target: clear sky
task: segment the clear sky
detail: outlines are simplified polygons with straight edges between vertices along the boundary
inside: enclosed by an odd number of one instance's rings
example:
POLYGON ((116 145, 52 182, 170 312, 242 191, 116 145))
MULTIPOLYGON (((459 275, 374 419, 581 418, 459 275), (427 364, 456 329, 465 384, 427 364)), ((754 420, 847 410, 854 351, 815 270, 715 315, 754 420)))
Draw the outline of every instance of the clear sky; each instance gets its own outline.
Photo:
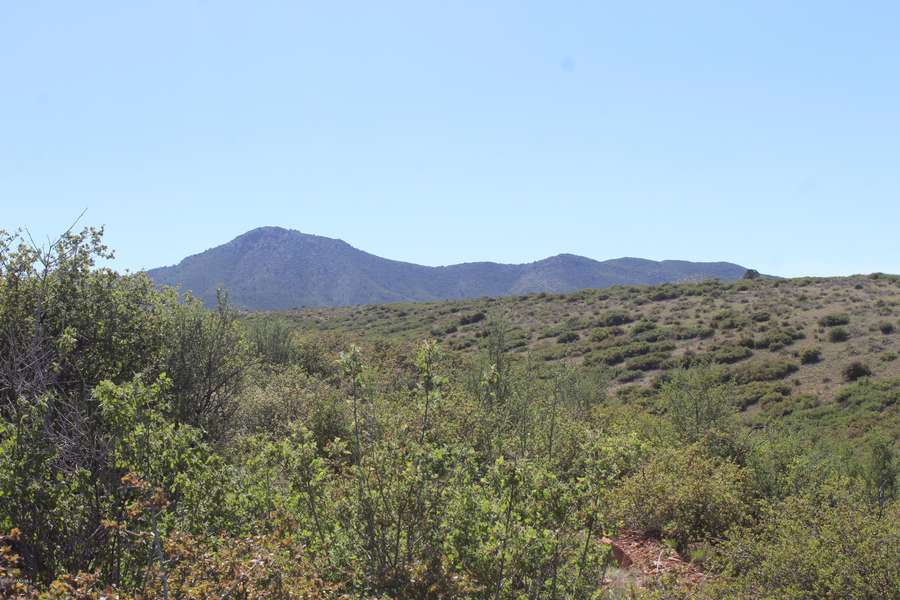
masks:
POLYGON ((278 225, 342 239, 381 256, 433 265, 476 260, 525 262, 568 251, 600 259, 622 256, 733 261, 777 275, 819 275, 900 270, 900 2, 805 1, 685 2, 452 1, 290 1, 52 2, 8 0, 0 8, 0 229, 27 225, 36 236, 59 232, 86 207, 85 224, 105 224, 120 268, 140 269, 172 263, 260 225, 278 225))

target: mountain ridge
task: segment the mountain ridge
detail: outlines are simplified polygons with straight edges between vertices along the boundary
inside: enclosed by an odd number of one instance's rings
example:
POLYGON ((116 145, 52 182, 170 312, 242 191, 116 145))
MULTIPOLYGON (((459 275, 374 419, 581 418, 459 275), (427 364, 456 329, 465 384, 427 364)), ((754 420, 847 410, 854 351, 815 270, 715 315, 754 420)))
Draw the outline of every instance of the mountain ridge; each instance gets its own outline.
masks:
POLYGON ((254 228, 224 244, 187 257, 177 264, 148 270, 147 274, 159 285, 179 285, 209 305, 214 304, 218 287, 226 289, 234 305, 253 310, 266 310, 414 301, 425 301, 513 295, 537 292, 566 292, 586 288, 682 282, 716 278, 728 281, 742 278, 747 268, 730 262, 694 262, 679 260, 654 261, 647 259, 628 257, 600 261, 569 253, 563 253, 528 263, 511 264, 483 261, 437 266, 427 266, 380 257, 356 248, 345 241, 274 226, 254 228))

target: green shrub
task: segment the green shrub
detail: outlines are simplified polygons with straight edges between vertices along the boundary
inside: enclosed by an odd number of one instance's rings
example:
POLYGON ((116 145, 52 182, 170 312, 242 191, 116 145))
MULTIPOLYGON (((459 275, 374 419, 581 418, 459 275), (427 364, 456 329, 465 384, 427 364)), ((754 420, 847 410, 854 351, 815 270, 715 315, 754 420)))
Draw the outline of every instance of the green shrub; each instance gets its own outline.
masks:
POLYGON ((893 406, 900 404, 900 379, 874 380, 863 378, 841 389, 836 396, 836 401, 844 406, 867 410, 877 414, 893 406))
POLYGON ((879 324, 879 329, 883 334, 888 335, 894 333, 895 329, 894 324, 889 322, 883 322, 879 324))
POLYGON ((622 363, 625 359, 655 352, 670 352, 675 346, 670 342, 655 343, 637 342, 612 347, 591 352, 587 359, 588 364, 604 364, 612 366, 622 363))
POLYGON ((797 339, 802 336, 792 333, 780 330, 774 330, 766 333, 762 338, 754 341, 754 347, 760 349, 767 349, 775 351, 790 345, 797 339))
POLYGON ((799 367, 797 364, 791 361, 774 359, 776 360, 761 360, 745 363, 734 369, 734 374, 735 380, 739 383, 747 383, 755 381, 773 381, 782 379, 797 371, 799 367))
POLYGON ((570 332, 565 332, 559 335, 556 341, 561 344, 568 344, 573 343, 579 340, 580 338, 579 334, 575 332, 569 331, 570 332))
POLYGON ((733 387, 725 378, 725 371, 720 367, 695 367, 688 369, 676 369, 670 372, 660 387, 658 402, 660 408, 669 420, 676 435, 682 443, 693 443, 704 438, 712 431, 730 429, 733 424, 734 411, 733 398, 734 392, 733 387))
POLYGON ((626 313, 621 311, 610 311, 600 316, 598 320, 598 325, 605 326, 618 326, 630 323, 633 321, 633 317, 626 313))
POLYGON ((674 328, 673 337, 678 340, 684 340, 698 338, 705 338, 712 337, 715 333, 713 329, 700 325, 693 327, 678 326, 674 328))
POLYGON ((612 335, 610 330, 606 328, 599 328, 593 330, 590 336, 590 340, 594 342, 601 342, 607 339, 612 335))
POLYGON ((732 364, 751 357, 753 353, 749 348, 742 346, 725 346, 714 351, 709 355, 714 362, 722 364, 732 364))
POLYGON ((871 375, 871 371, 868 366, 858 361, 854 361, 845 367, 842 372, 845 381, 852 382, 857 380, 863 377, 867 377, 871 375))
POLYGON ((806 348, 801 351, 800 356, 801 363, 805 365, 818 363, 821 359, 821 351, 819 348, 812 347, 806 348))
POLYGON ((774 382, 754 381, 738 387, 735 391, 734 396, 736 404, 741 410, 745 410, 749 407, 758 403, 765 405, 780 401, 791 395, 792 390, 789 385, 779 382, 774 382))
POLYGON ((669 353, 657 352, 636 357, 628 361, 624 366, 628 369, 642 371, 646 371, 660 369, 669 357, 669 353))
POLYGON ((819 320, 819 324, 824 327, 835 327, 849 324, 850 320, 849 316, 845 314, 831 314, 823 317, 819 320))
POLYGON ((660 450, 635 474, 627 478, 613 495, 614 510, 623 525, 628 528, 674 540, 680 550, 685 551, 690 543, 717 538, 734 526, 747 522, 750 515, 750 481, 747 472, 731 462, 708 455, 699 443, 685 448, 660 450))
POLYGON ((848 340, 850 336, 849 332, 845 328, 841 327, 836 327, 829 332, 829 340, 834 343, 844 342, 848 340))
POLYGON ((625 370, 619 374, 616 378, 617 381, 621 383, 629 383, 637 380, 644 376, 644 372, 640 370, 625 370))
POLYGON ((748 600, 817 598, 859 600, 874 598, 896 598, 900 583, 900 507, 897 503, 882 518, 863 500, 849 491, 850 483, 839 483, 840 489, 823 494, 803 494, 767 504, 757 525, 733 528, 714 559, 714 569, 723 575, 706 590, 709 598, 739 598, 748 600))
POLYGON ((462 316, 458 321, 460 326, 468 325, 480 322, 486 318, 486 314, 482 311, 477 312, 462 316))
POLYGON ((657 325, 653 321, 645 320, 641 320, 634 324, 631 330, 632 336, 636 336, 642 333, 656 329, 657 325))

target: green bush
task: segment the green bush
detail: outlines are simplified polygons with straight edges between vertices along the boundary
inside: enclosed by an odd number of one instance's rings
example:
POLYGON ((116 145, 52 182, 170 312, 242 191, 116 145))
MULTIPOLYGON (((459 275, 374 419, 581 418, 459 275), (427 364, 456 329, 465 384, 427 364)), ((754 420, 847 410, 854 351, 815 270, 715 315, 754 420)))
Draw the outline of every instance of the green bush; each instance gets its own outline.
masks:
POLYGON ((458 322, 460 326, 464 326, 480 322, 486 318, 486 313, 479 311, 460 317, 458 322))
POLYGON ((745 410, 749 407, 758 403, 766 405, 770 404, 774 402, 778 402, 791 395, 792 391, 790 386, 780 382, 754 381, 738 387, 735 391, 734 396, 736 404, 741 410, 745 410))
POLYGON ((863 377, 867 377, 871 375, 871 371, 868 366, 858 361, 854 361, 846 366, 842 371, 843 376, 845 381, 852 382, 857 380, 863 377))
POLYGON ((845 314, 831 314, 823 317, 819 320, 819 324, 824 327, 833 327, 847 325, 850 321, 850 317, 845 314))
POLYGON ((616 377, 616 381, 623 383, 629 383, 637 380, 644 376, 644 372, 640 370, 625 370, 616 377))
POLYGON ((710 353, 710 357, 713 362, 724 364, 730 364, 738 362, 750 357, 754 354, 749 348, 742 346, 725 346, 710 353))
POLYGON ((626 362, 625 367, 627 369, 642 371, 646 371, 660 369, 669 358, 669 353, 651 353, 636 357, 626 362))
POLYGON ((883 322, 879 324, 879 329, 883 334, 888 335, 894 333, 895 329, 894 324, 889 322, 883 322))
POLYGON ((734 389, 730 382, 725 379, 725 374, 721 367, 696 367, 688 369, 676 369, 670 372, 660 388, 658 396, 658 405, 665 414, 680 442, 688 444, 702 440, 713 431, 726 431, 732 428, 735 409, 733 403, 734 389))
POLYGON ((821 351, 819 348, 809 347, 811 348, 806 348, 801 351, 800 356, 801 363, 805 365, 818 363, 821 359, 821 351))
POLYGON ((735 380, 739 383, 747 383, 755 381, 773 381, 782 379, 797 371, 799 367, 797 364, 791 361, 778 359, 766 359, 745 363, 733 369, 735 380))
POLYGON ((579 340, 580 338, 579 334, 575 332, 570 331, 560 334, 557 338, 557 342, 561 344, 568 344, 573 343, 579 340))
POLYGON ((900 379, 874 380, 863 378, 847 386, 837 393, 836 398, 837 402, 848 407, 860 408, 875 413, 880 413, 893 406, 900 404, 900 379))
POLYGON ((843 327, 834 327, 829 333, 829 340, 834 343, 838 343, 847 341, 850 336, 849 332, 843 327))
POLYGON ((736 527, 729 532, 714 561, 716 571, 722 576, 705 591, 710 598, 740 598, 750 600, 819 598, 857 600, 876 598, 896 598, 900 583, 900 507, 897 503, 882 517, 859 497, 847 491, 849 483, 835 484, 838 489, 821 494, 805 494, 770 503, 765 507, 758 525, 736 527))
POLYGON ((636 336, 642 333, 650 331, 656 329, 657 325, 653 321, 645 320, 641 320, 634 324, 631 330, 632 336, 636 336))
POLYGON ((800 337, 796 334, 780 330, 774 330, 768 332, 759 339, 754 340, 754 347, 760 349, 767 349, 775 351, 790 345, 800 337))
POLYGON ((660 353, 664 353, 669 352, 674 349, 674 345, 670 342, 651 343, 643 342, 632 342, 632 343, 621 345, 594 351, 586 358, 588 364, 604 364, 612 366, 622 363, 625 359, 655 352, 660 353))
POLYGON ((627 528, 672 539, 681 551, 685 551, 689 544, 719 537, 732 527, 748 522, 751 515, 750 493, 750 480, 746 471, 729 461, 709 456, 699 444, 683 448, 662 450, 653 455, 639 471, 625 480, 613 496, 613 505, 622 525, 627 528))
POLYGON ((603 326, 618 326, 633 322, 633 317, 626 313, 621 311, 610 311, 600 316, 598 320, 598 325, 603 326))
POLYGON ((599 328, 595 329, 591 332, 590 339, 593 342, 601 342, 605 340, 611 336, 610 330, 606 328, 599 328))

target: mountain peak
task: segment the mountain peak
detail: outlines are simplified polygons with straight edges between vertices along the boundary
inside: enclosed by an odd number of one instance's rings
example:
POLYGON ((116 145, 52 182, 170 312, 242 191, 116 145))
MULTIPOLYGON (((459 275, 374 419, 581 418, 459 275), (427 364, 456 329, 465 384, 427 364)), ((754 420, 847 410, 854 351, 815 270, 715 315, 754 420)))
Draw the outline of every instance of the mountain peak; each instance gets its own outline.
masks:
POLYGON ((270 310, 309 306, 328 306, 409 301, 424 301, 543 292, 566 292, 584 288, 599 288, 622 284, 654 284, 717 278, 730 281, 740 279, 746 271, 744 267, 730 263, 694 263, 686 261, 654 261, 628 257, 601 262, 574 254, 564 253, 531 263, 514 265, 486 262, 430 267, 390 260, 366 253, 339 239, 324 237, 276 226, 254 228, 225 244, 186 258, 177 265, 150 270, 148 274, 157 284, 181 286, 209 304, 214 304, 218 287, 226 289, 235 304, 244 308, 270 310))

